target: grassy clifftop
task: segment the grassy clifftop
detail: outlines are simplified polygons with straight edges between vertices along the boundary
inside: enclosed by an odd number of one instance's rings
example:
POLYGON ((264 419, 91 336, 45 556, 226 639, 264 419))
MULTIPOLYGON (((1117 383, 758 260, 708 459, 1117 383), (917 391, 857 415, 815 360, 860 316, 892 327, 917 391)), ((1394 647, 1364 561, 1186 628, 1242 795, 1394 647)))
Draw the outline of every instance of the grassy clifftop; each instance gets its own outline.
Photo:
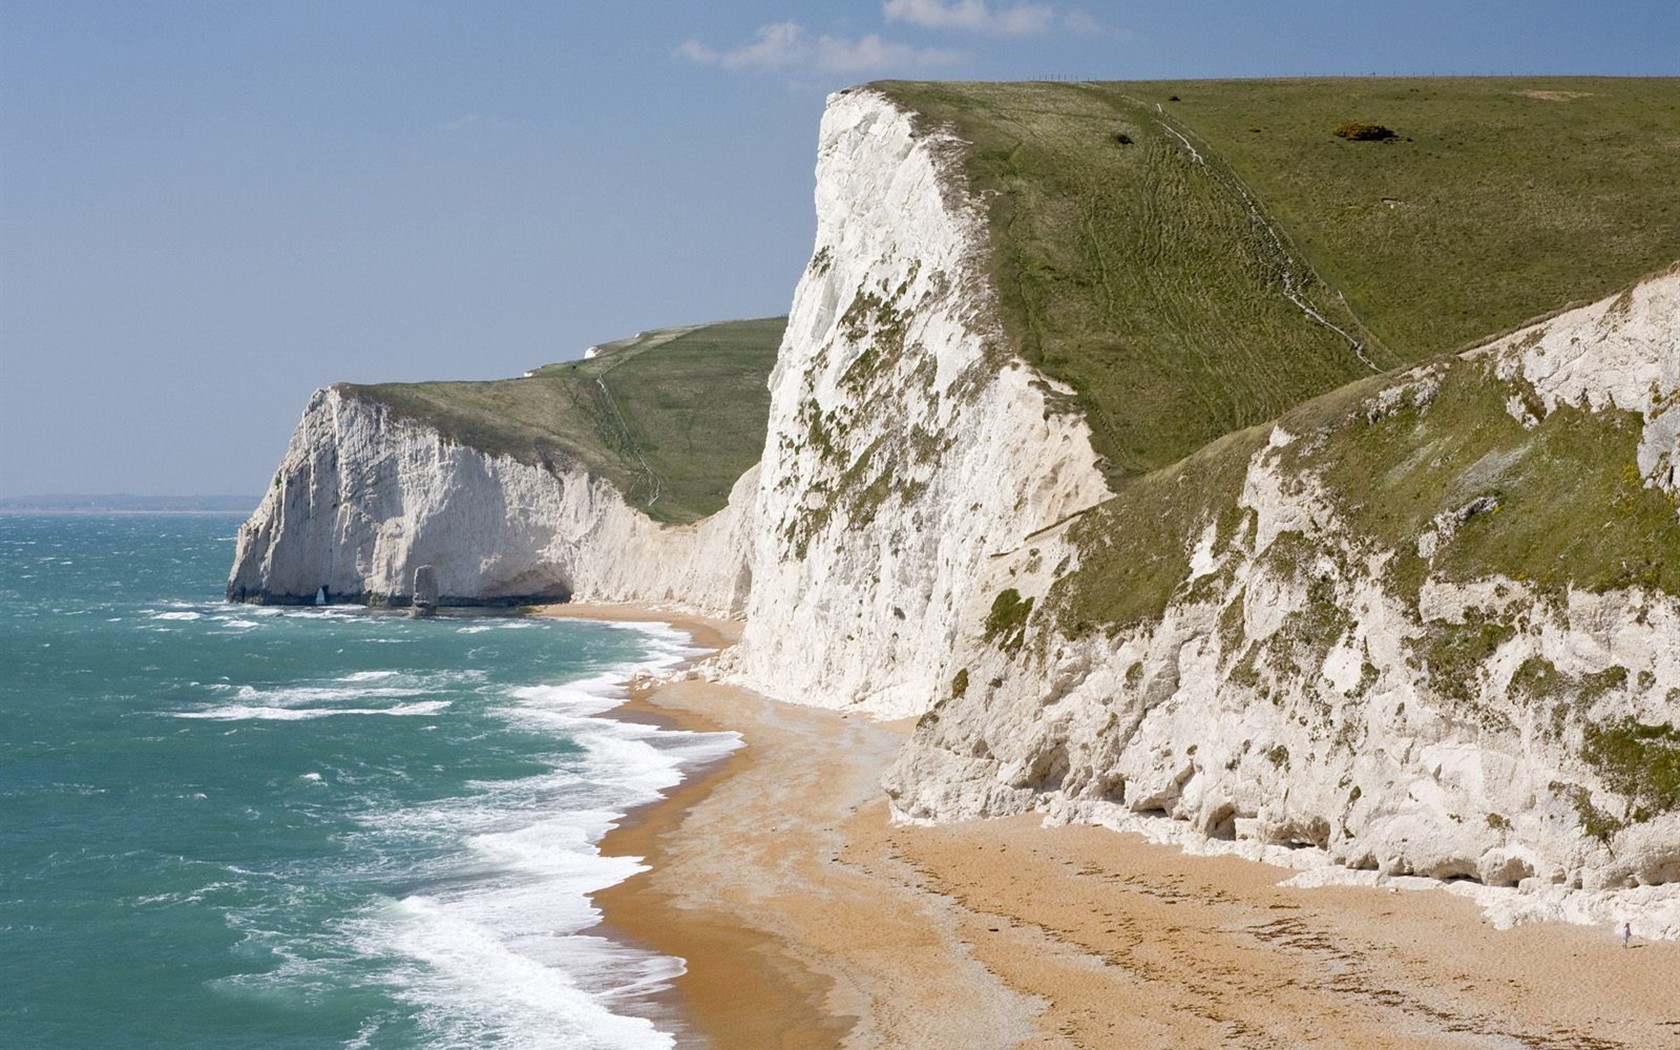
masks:
POLYGON ((1566 305, 1597 300, 1680 257, 1680 200, 1673 191, 1674 173, 1680 169, 1680 80, 1608 78, 1363 79, 1151 84, 1155 95, 1181 95, 1167 110, 1201 134, 1267 203, 1314 266, 1398 352, 1410 359, 1460 347, 1566 305), (1325 132, 1349 119, 1381 122, 1399 136, 1389 143, 1347 142, 1325 132))
POLYGON ((1671 178, 1680 167, 1680 79, 1386 79, 1269 81, 980 84, 893 82, 875 85, 935 127, 950 127, 965 142, 964 173, 990 209, 996 279, 1011 339, 1036 366, 1073 386, 1116 485, 1180 459, 1221 435, 1276 417, 1295 404, 1376 371, 1424 359, 1517 326, 1533 316, 1603 296, 1680 257, 1680 209, 1671 178), (1333 133, 1348 120, 1379 123, 1395 133, 1388 141, 1350 141, 1333 133))
POLYGON ((660 330, 602 346, 594 358, 546 366, 523 378, 483 382, 445 382, 339 386, 344 395, 382 403, 400 416, 422 420, 460 443, 546 467, 577 461, 612 481, 629 503, 660 521, 683 524, 722 509, 732 485, 762 455, 768 416, 767 380, 787 319, 771 318, 660 330))
MULTIPOLYGON (((1065 407, 1088 419, 1112 486, 1119 492, 1222 438, 1280 417, 1315 397, 1511 329, 1534 316, 1606 295, 1680 257, 1680 206, 1670 184, 1680 165, 1680 79, 1359 79, 1329 80, 1003 84, 891 82, 875 85, 917 115, 924 128, 951 128, 963 143, 963 173, 989 209, 994 277, 1011 342, 1030 362, 1076 391, 1065 407), (1348 120, 1387 126, 1387 140, 1355 141, 1334 134, 1348 120)), ((600 472, 657 520, 687 522, 720 509, 732 484, 762 453, 768 403, 765 383, 786 321, 774 319, 661 331, 609 346, 599 358, 548 367, 527 378, 490 383, 393 384, 343 388, 429 422, 460 441, 539 464, 572 459, 600 472)))

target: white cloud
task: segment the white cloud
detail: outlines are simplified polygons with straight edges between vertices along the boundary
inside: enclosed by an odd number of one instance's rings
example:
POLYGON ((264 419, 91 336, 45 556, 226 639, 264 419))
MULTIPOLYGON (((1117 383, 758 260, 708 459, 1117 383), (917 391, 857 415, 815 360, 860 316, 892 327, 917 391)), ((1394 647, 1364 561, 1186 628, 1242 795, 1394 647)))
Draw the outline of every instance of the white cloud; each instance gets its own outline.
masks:
POLYGON ((894 68, 918 69, 958 62, 964 57, 960 52, 937 49, 919 49, 900 43, 885 41, 875 34, 868 34, 856 40, 824 36, 818 39, 817 67, 826 71, 853 73, 862 72, 876 72, 894 68))
POLYGON ((888 41, 873 33, 854 39, 823 35, 812 39, 798 22, 782 22, 759 27, 751 41, 734 49, 719 51, 694 40, 685 41, 674 50, 679 57, 725 69, 767 72, 795 68, 852 74, 878 72, 890 69, 916 69, 953 63, 964 57, 958 52, 939 49, 921 49, 897 42, 888 41))
POLYGON ((753 41, 733 50, 718 52, 694 40, 686 41, 677 48, 677 55, 704 64, 716 65, 728 69, 774 70, 809 61, 811 49, 802 26, 792 21, 761 26, 756 32, 753 41))
POLYGON ((888 22, 900 21, 930 29, 952 29, 1003 36, 1029 35, 1043 32, 1051 27, 1055 19, 1054 9, 1049 5, 1030 3, 1018 3, 1011 7, 993 10, 987 0, 884 0, 883 12, 888 22))

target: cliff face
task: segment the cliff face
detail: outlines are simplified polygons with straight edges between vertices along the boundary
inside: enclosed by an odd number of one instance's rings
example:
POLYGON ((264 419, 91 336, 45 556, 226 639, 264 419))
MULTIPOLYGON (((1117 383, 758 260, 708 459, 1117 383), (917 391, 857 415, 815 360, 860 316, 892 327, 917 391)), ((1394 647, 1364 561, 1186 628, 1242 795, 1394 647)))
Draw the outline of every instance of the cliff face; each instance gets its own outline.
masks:
POLYGON ((823 121, 817 180, 818 248, 796 291, 783 347, 773 377, 769 433, 756 496, 752 591, 743 639, 732 664, 739 679, 767 693, 832 707, 854 705, 889 718, 919 713, 948 686, 966 627, 985 615, 989 563, 1036 531, 1106 495, 1083 423, 1049 411, 1050 387, 1006 351, 988 281, 984 219, 949 173, 948 155, 958 145, 936 135, 918 136, 906 114, 867 89, 833 98, 823 121))
MULTIPOLYGON (((599 600, 680 600, 719 615, 739 615, 747 582, 743 515, 729 509, 692 526, 660 526, 628 507, 614 487, 577 465, 534 466, 448 441, 428 426, 394 415, 385 406, 328 388, 313 396, 262 504, 240 531, 228 598, 273 603, 308 603, 325 586, 331 600, 402 605, 411 599, 415 568, 432 564, 444 604, 509 604, 583 597, 599 600)), ((755 469, 737 483, 751 492, 755 469)))
MULTIPOLYGON (((1161 613, 1096 632, 1078 620, 1068 585, 1101 559, 1128 556, 1070 523, 1036 539, 1040 553, 1021 564, 1012 585, 1049 607, 1024 636, 985 640, 980 623, 969 628, 967 688, 926 715, 887 784, 897 812, 911 819, 947 819, 1045 809, 1056 819, 1140 827, 1139 817, 1173 818, 1206 837, 1322 850, 1341 864, 1389 873, 1595 889, 1680 881, 1680 604, 1674 596, 1676 425, 1680 420, 1680 275, 1673 271, 1615 299, 1563 315, 1455 360, 1423 367, 1304 411, 1216 451, 1237 463, 1237 484, 1193 511, 1169 544, 1184 566, 1161 613), (1403 509, 1411 485, 1445 508, 1391 546, 1370 516, 1392 500, 1403 509), (1357 489, 1355 458, 1377 441, 1392 441, 1373 491, 1357 489), (1055 580, 1032 565, 1063 563, 1055 580)), ((1192 503, 1217 465, 1191 458, 1173 479, 1192 503)))
POLYGON ((818 247, 799 285, 773 375, 764 459, 735 484, 727 509, 693 526, 656 526, 581 465, 526 463, 477 451, 372 401, 324 390, 311 402, 264 503, 241 533, 230 598, 306 602, 324 585, 336 598, 404 602, 418 565, 435 565, 444 602, 564 598, 667 601, 746 620, 724 674, 788 700, 923 719, 886 786, 900 818, 938 820, 1043 809, 1055 818, 1133 826, 1146 818, 1210 839, 1318 849, 1351 868, 1587 889, 1680 880, 1680 552, 1675 505, 1680 407, 1680 277, 1674 271, 1463 356, 1342 389, 1110 493, 1069 396, 1011 352, 997 318, 985 221, 953 158, 961 144, 922 130, 881 93, 860 89, 835 96, 824 119, 817 181, 818 247))

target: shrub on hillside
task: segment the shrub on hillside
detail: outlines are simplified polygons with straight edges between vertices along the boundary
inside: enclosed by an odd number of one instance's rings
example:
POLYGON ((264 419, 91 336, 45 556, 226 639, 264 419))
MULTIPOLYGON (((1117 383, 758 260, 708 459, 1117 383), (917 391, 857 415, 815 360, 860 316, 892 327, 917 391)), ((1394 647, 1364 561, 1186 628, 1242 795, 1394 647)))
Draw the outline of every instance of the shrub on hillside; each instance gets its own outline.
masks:
POLYGON ((1397 133, 1384 125, 1361 121, 1348 121, 1337 126, 1333 132, 1336 136, 1353 141, 1388 141, 1398 138, 1397 133))

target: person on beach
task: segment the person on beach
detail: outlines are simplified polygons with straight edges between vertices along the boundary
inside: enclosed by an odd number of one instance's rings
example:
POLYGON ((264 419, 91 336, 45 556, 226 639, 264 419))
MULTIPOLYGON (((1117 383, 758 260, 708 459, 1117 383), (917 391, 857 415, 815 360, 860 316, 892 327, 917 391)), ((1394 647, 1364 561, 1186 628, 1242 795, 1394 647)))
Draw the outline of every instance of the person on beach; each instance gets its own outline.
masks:
POLYGON ((1621 929, 1620 933, 1622 945, 1624 949, 1628 948, 1632 935, 1630 922, 1624 922, 1621 929))

